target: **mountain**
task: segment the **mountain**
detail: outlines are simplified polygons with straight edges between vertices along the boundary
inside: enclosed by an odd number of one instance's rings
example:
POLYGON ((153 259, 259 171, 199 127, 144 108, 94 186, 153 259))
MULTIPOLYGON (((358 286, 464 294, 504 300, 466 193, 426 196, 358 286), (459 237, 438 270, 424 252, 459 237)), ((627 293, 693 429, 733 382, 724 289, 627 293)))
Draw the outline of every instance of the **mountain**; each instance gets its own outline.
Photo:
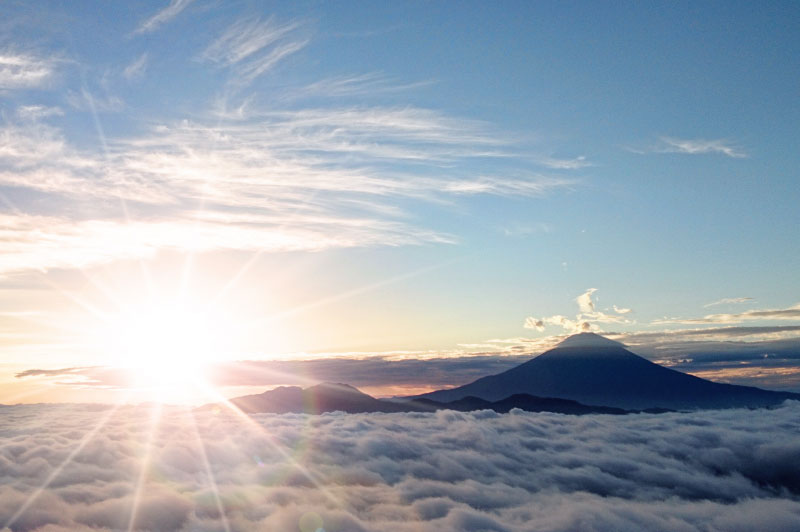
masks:
POLYGON ((351 413, 380 412, 395 412, 404 411, 403 406, 398 404, 376 399, 347 384, 335 383, 323 383, 304 389, 297 387, 280 387, 260 394, 237 397, 229 401, 235 405, 243 411, 248 413, 263 412, 278 413, 303 412, 313 414, 336 411, 351 413))
POLYGON ((800 399, 800 394, 770 391, 757 388, 712 382, 658 365, 627 350, 624 345, 592 333, 581 333, 567 338, 555 348, 500 374, 484 377, 460 387, 432 392, 415 397, 446 403, 468 397, 473 397, 495 402, 516 394, 526 394, 543 397, 575 400, 583 404, 602 405, 626 409, 682 409, 771 406, 788 399, 800 399))
POLYGON ((400 402, 376 399, 349 385, 338 383, 324 383, 304 389, 297 387, 280 387, 260 394, 237 397, 229 401, 245 413, 300 413, 319 414, 327 412, 340 411, 351 413, 386 412, 431 412, 445 409, 465 412, 489 409, 504 413, 516 408, 536 412, 551 412, 576 415, 593 413, 614 414, 625 414, 629 411, 615 408, 590 406, 571 400, 537 397, 526 394, 518 394, 493 402, 474 397, 464 397, 452 402, 445 403, 427 399, 420 399, 400 402))

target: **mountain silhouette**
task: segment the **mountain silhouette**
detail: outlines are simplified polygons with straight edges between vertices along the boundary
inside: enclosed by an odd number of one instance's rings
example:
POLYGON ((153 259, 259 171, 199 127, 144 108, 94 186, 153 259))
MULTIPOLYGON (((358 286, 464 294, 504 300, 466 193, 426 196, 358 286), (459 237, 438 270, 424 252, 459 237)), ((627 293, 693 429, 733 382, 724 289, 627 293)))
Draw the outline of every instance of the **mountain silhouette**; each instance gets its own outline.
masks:
POLYGON ((304 389, 297 387, 280 387, 260 394, 237 397, 229 401, 243 411, 249 413, 261 412, 280 413, 302 413, 317 414, 335 411, 341 411, 349 413, 384 412, 395 412, 404 411, 402 406, 396 403, 376 399, 347 384, 337 383, 324 383, 304 389))
POLYGON ((624 345, 593 333, 581 333, 569 337, 556 347, 518 366, 499 374, 485 377, 459 387, 431 392, 416 397, 445 403, 471 397, 493 402, 499 401, 515 394, 526 394, 542 397, 568 399, 586 404, 601 405, 625 409, 682 409, 772 406, 788 399, 800 399, 800 394, 770 391, 752 387, 717 383, 673 370, 654 363, 627 350, 624 345))
MULTIPOLYGON (((298 413, 319 414, 336 411, 351 413, 387 412, 431 412, 444 409, 464 412, 489 409, 504 413, 516 408, 523 410, 537 412, 551 412, 577 415, 594 413, 613 414, 627 414, 626 410, 601 406, 590 406, 571 400, 537 397, 526 394, 516 394, 499 401, 493 402, 474 397, 464 397, 452 402, 443 403, 429 399, 402 401, 381 400, 368 395, 349 385, 338 383, 324 383, 304 389, 297 387, 281 387, 258 394, 234 398, 229 401, 244 413, 298 413)), ((207 408, 215 405, 207 405, 200 408, 207 408)))

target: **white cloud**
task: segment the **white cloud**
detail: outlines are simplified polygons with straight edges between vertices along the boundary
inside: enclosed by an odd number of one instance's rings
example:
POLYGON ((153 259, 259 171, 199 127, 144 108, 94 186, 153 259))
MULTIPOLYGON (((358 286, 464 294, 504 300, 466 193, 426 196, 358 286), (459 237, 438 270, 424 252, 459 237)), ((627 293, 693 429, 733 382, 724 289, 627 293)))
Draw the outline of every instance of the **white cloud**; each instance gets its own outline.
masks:
POLYGON ((16 113, 20 120, 27 121, 37 121, 55 116, 62 116, 64 113, 59 107, 51 107, 39 105, 28 105, 17 108, 16 113))
POLYGON ((576 301, 579 307, 580 313, 591 313, 595 311, 595 306, 591 296, 598 290, 595 288, 591 288, 576 298, 575 302, 576 301))
POLYGON ((752 310, 739 313, 728 313, 712 314, 697 318, 666 318, 653 321, 652 323, 656 325, 679 324, 735 324, 750 321, 758 321, 787 320, 796 321, 800 320, 800 302, 796 305, 782 309, 768 309, 752 310))
POLYGON ((164 8, 140 24, 138 28, 132 33, 137 34, 148 33, 154 31, 177 16, 194 1, 192 0, 171 0, 168 6, 164 8))
POLYGON ((55 61, 51 59, 46 59, 32 54, 17 52, 11 49, 0 50, 0 90, 7 89, 24 89, 41 87, 47 84, 54 75, 55 61))
POLYGON ((151 438, 152 411, 147 407, 123 407, 115 413, 99 406, 64 405, 60 406, 28 405, 1 408, 1 415, 15 420, 13 432, 0 434, 0 522, 15 530, 54 532, 125 529, 130 519, 134 494, 146 452, 150 463, 135 518, 137 526, 155 531, 296 530, 311 524, 332 532, 381 530, 462 532, 503 531, 640 530, 643 526, 666 531, 705 530, 790 530, 800 517, 800 447, 797 442, 800 403, 788 403, 776 409, 753 412, 734 410, 631 416, 571 416, 517 412, 501 415, 487 411, 469 413, 330 415, 257 415, 249 419, 221 412, 194 412, 166 407, 151 438), (108 413, 111 417, 70 461, 66 460, 86 434, 108 413), (31 495, 61 463, 64 468, 31 500, 31 495), (8 522, 27 503, 26 510, 8 522))
POLYGON ((753 301, 753 298, 749 297, 738 297, 734 298, 724 298, 704 305, 704 308, 720 305, 736 304, 745 303, 753 301))
POLYGON ((450 237, 403 224, 364 219, 318 216, 289 215, 279 218, 255 218, 250 223, 229 224, 215 220, 206 221, 201 213, 196 219, 112 220, 92 220, 76 221, 57 217, 14 215, 0 215, 0 237, 4 240, 0 257, 0 273, 55 268, 75 269, 125 259, 151 258, 160 250, 199 252, 218 250, 315 251, 332 248, 378 245, 406 245, 427 242, 453 243, 450 237))
POLYGON ((360 97, 407 91, 431 85, 433 81, 425 81, 403 84, 377 73, 371 73, 354 76, 340 76, 328 78, 312 83, 302 88, 292 89, 290 93, 286 95, 286 99, 297 99, 309 97, 319 97, 336 98, 356 96, 360 97))
POLYGON ((744 158, 748 155, 738 147, 727 140, 723 139, 710 140, 698 139, 681 139, 670 137, 662 137, 660 145, 648 151, 654 151, 660 153, 704 154, 721 154, 733 158, 744 158))
POLYGON ((587 160, 585 156, 579 156, 571 159, 561 159, 550 157, 544 157, 536 160, 541 164, 552 169, 558 169, 569 170, 585 168, 593 165, 587 160))
POLYGON ((148 64, 148 54, 144 53, 123 69, 123 77, 129 80, 134 80, 142 78, 146 71, 148 64))
POLYGON ((242 19, 233 24, 200 55, 201 59, 222 65, 232 67, 237 76, 237 83, 247 84, 270 69, 283 59, 303 48, 308 44, 308 40, 294 37, 293 33, 299 26, 298 22, 277 23, 273 17, 265 21, 242 19))
POLYGON ((90 215, 77 220, 54 211, 47 218, 21 212, 3 217, 2 226, 7 238, 0 261, 1 268, 23 268, 27 259, 31 268, 61 267, 149 255, 161 248, 277 250, 454 242, 454 236, 411 225, 407 211, 396 206, 395 198, 434 202, 450 201, 459 196, 476 194, 538 197, 573 185, 569 179, 518 172, 510 175, 473 174, 467 163, 475 157, 488 156, 504 145, 502 140, 489 134, 482 124, 455 119, 432 111, 410 108, 346 108, 256 113, 231 120, 214 119, 211 123, 185 121, 159 126, 140 137, 107 139, 107 152, 89 152, 72 147, 58 128, 37 120, 10 121, 0 127, 0 184, 58 197, 68 206, 91 204, 90 215), (120 221, 120 201, 126 202, 131 222, 120 221), (396 163, 413 163, 414 168, 398 171, 396 163))
POLYGON ((526 328, 535 329, 542 332, 547 324, 562 327, 566 332, 573 333, 596 331, 601 331, 599 324, 617 323, 622 324, 634 323, 624 316, 633 311, 630 309, 613 306, 613 314, 597 310, 593 295, 598 290, 595 288, 589 288, 575 299, 580 310, 573 320, 560 314, 543 318, 527 317, 523 325, 526 328))

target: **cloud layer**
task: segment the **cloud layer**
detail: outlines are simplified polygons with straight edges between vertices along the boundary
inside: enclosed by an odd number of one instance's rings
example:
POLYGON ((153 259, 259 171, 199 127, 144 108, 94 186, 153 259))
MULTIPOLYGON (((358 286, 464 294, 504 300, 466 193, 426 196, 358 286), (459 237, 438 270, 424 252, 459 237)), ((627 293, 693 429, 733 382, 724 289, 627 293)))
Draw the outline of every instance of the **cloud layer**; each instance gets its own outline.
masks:
POLYGON ((314 530, 339 531, 437 531, 698 530, 789 530, 800 518, 800 403, 788 403, 778 409, 752 412, 735 410, 682 414, 578 417, 517 412, 501 415, 486 411, 471 413, 332 415, 258 415, 252 421, 226 412, 193 413, 169 408, 159 414, 147 407, 56 406, 30 405, 0 408, 0 524, 13 531, 121 530, 188 531, 314 530))
POLYGON ((104 153, 90 152, 73 147, 58 127, 48 124, 46 109, 34 114, 27 108, 0 125, 0 185, 17 196, 0 195, 13 214, 2 215, 0 226, 5 241, 0 273, 19 270, 85 266, 121 259, 147 257, 161 249, 204 251, 220 249, 272 251, 317 250, 343 247, 455 242, 454 236, 411 223, 412 202, 444 203, 460 196, 481 195, 538 197, 572 185, 573 180, 527 172, 498 175, 476 173, 465 164, 480 157, 503 157, 504 142, 492 137, 484 126, 420 108, 348 108, 250 112, 247 117, 215 118, 212 122, 187 120, 153 127, 147 134, 132 138, 106 139, 104 153), (19 196, 47 198, 47 214, 32 212, 12 199, 19 196))

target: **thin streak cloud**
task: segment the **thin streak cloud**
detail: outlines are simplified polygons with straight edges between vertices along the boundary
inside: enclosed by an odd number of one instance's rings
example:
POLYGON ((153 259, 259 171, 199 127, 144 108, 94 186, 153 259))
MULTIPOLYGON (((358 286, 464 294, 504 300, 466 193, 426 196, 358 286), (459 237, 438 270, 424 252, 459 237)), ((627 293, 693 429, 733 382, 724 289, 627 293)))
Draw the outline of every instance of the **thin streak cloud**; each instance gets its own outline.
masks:
POLYGON ((468 161, 507 150, 506 159, 514 160, 511 143, 491 135, 484 125, 423 109, 347 108, 251 113, 243 119, 169 123, 157 126, 139 137, 108 139, 108 153, 89 152, 70 145, 61 129, 48 123, 46 110, 29 114, 40 118, 5 122, 0 129, 0 184, 71 200, 75 204, 113 199, 93 204, 92 218, 76 218, 73 213, 5 215, 0 221, 9 243, 0 263, 0 270, 36 269, 79 267, 115 260, 150 256, 160 248, 205 251, 216 249, 313 250, 341 247, 456 242, 452 235, 409 223, 409 210, 396 207, 391 198, 438 203, 469 195, 541 197, 574 186, 575 180, 521 171, 503 175, 476 174, 468 161), (125 200, 137 221, 121 222, 114 201, 125 200), (413 163, 414 167, 397 171, 395 163, 413 163))
POLYGON ((653 321, 653 325, 680 324, 734 324, 749 321, 792 320, 800 320, 800 303, 793 306, 782 309, 774 309, 752 310, 739 313, 730 313, 712 314, 699 318, 666 318, 653 321))
POLYGON ((144 53, 131 63, 125 67, 122 74, 124 78, 130 81, 141 79, 144 75, 147 69, 148 63, 148 54, 144 53))
POLYGON ((235 75, 235 81, 239 84, 246 85, 269 70, 282 60, 305 47, 309 41, 292 34, 301 26, 298 22, 279 23, 271 16, 267 21, 242 19, 234 23, 201 54, 200 59, 232 68, 235 75))
POLYGON ((134 35, 152 32, 176 17, 195 0, 171 0, 169 5, 158 12, 143 22, 133 33, 134 35))
POLYGON ((738 297, 734 298, 724 298, 704 305, 704 308, 720 305, 738 304, 750 302, 754 301, 754 299, 750 297, 738 297))
POLYGON ((734 158, 744 158, 748 155, 737 146, 725 139, 706 140, 702 139, 681 139, 670 137, 661 137, 662 144, 655 151, 666 153, 679 153, 696 155, 699 154, 719 154, 734 158))

